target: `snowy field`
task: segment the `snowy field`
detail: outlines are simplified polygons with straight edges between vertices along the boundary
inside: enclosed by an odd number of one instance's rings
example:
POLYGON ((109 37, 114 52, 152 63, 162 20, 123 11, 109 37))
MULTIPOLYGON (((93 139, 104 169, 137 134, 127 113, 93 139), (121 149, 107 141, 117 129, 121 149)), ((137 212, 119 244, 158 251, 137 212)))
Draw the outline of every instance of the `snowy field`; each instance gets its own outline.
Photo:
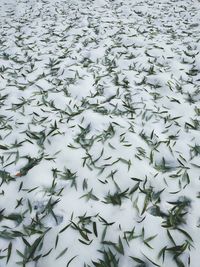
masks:
POLYGON ((154 267, 199 267, 200 253, 200 54, 200 1, 194 0, 27 0, 0 0, 0 7, 0 267, 154 267))

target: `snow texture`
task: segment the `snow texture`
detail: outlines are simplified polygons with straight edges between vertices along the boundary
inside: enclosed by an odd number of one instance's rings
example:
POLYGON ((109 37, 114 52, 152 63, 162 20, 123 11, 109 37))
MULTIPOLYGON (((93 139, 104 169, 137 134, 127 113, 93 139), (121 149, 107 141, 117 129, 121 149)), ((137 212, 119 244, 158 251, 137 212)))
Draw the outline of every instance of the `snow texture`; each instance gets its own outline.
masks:
POLYGON ((200 103, 200 2, 196 0, 48 0, 1 0, 0 5, 0 186, 0 267, 55 267, 143 267, 147 266, 178 267, 199 267, 200 243, 200 103))

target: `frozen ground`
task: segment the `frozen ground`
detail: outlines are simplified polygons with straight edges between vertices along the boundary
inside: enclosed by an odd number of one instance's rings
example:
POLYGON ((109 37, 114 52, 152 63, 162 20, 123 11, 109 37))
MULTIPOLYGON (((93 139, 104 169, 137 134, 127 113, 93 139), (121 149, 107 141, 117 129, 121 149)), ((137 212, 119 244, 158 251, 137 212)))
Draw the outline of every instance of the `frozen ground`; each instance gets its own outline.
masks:
POLYGON ((0 267, 55 267, 149 267, 153 266, 172 267, 199 267, 200 243, 200 101, 200 2, 196 0, 126 0, 122 1, 116 0, 1 0, 0 5, 0 197, 0 267))

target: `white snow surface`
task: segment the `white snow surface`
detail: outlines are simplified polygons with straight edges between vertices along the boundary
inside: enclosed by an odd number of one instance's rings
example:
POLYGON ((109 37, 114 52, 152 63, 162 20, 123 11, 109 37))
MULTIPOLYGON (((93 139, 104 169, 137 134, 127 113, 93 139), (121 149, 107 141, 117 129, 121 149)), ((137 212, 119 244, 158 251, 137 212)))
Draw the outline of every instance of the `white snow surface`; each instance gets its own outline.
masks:
POLYGON ((24 266, 29 267, 135 267, 139 266, 186 267, 199 267, 200 243, 200 70, 200 1, 193 0, 10 0, 1 0, 0 5, 0 186, 0 267, 24 266))

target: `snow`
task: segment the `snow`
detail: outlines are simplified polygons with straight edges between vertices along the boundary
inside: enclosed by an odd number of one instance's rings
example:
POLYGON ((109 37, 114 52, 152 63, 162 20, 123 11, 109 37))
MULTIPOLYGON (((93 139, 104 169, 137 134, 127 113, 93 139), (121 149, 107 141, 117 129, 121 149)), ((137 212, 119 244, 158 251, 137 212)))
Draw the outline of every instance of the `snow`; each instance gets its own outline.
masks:
POLYGON ((45 267, 83 266, 88 267, 99 266, 110 267, 151 266, 174 267, 178 266, 199 267, 200 237, 199 233, 200 221, 199 207, 200 191, 199 159, 200 153, 200 104, 200 51, 199 38, 200 34, 199 1, 195 0, 123 0, 16 0, 1 0, 0 5, 0 171, 0 267, 8 266, 45 267), (109 251, 116 257, 119 263, 105 261, 109 251), (159 253, 164 248, 165 253, 159 257, 159 253))

